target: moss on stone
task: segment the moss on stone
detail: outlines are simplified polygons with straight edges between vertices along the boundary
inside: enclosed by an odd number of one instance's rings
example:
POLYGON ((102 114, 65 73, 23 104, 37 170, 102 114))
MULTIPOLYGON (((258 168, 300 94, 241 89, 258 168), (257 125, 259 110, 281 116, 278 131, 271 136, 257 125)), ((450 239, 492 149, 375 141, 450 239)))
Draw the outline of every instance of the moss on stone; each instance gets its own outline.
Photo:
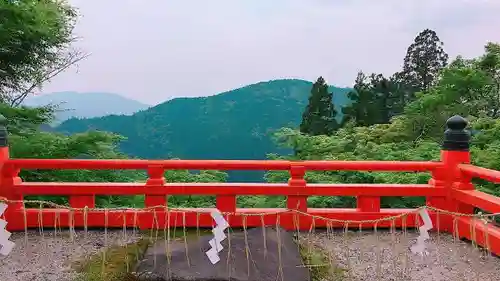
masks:
POLYGON ((75 264, 76 269, 80 274, 77 281, 99 281, 103 280, 110 281, 131 281, 135 280, 134 276, 130 273, 134 268, 136 264, 143 256, 150 242, 148 238, 141 238, 136 242, 121 246, 111 246, 83 261, 81 261, 75 264), (127 259, 128 261, 128 268, 127 265, 127 259))
POLYGON ((308 243, 303 241, 299 243, 299 249, 305 266, 308 267, 311 275, 311 281, 338 281, 345 280, 345 276, 346 270, 331 263, 329 259, 328 254, 325 250, 318 246, 310 245, 304 245, 308 243))

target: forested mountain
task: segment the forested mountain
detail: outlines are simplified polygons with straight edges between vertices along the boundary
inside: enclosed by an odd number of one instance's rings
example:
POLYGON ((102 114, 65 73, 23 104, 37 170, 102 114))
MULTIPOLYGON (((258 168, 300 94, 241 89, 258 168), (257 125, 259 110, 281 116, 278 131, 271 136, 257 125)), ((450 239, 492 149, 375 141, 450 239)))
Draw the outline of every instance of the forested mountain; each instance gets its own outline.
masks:
MULTIPOLYGON (((189 98, 177 98, 129 116, 109 116, 87 119, 69 119, 56 128, 59 132, 70 133, 84 132, 90 130, 96 130, 112 132, 127 137, 120 145, 120 150, 131 156, 150 159, 167 158, 198 159, 265 159, 268 153, 287 153, 288 149, 278 149, 272 138, 273 133, 278 129, 285 126, 297 127, 301 119, 301 114, 307 103, 313 83, 302 80, 275 80, 255 84, 209 97, 189 98)), ((346 104, 349 89, 331 87, 329 91, 333 92, 333 104, 339 109, 346 104)), ((236 179, 233 172, 231 180, 259 180, 242 172, 236 179)), ((338 115, 339 120, 343 117, 338 115)))
POLYGON ((59 106, 55 118, 55 124, 64 121, 73 117, 84 118, 100 117, 113 114, 118 115, 129 115, 149 107, 150 106, 137 101, 126 98, 117 94, 100 92, 90 92, 86 93, 72 92, 59 92, 29 97, 26 98, 22 104, 33 107, 43 106, 51 104, 59 106))

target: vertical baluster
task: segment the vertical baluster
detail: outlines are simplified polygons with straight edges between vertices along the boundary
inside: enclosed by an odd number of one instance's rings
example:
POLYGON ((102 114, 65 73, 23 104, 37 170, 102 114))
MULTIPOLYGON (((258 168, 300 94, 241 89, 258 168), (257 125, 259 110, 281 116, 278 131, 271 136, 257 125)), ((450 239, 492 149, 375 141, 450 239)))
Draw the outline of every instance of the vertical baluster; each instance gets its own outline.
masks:
POLYGON ((140 226, 142 229, 151 227, 156 228, 163 227, 167 222, 164 215, 157 215, 162 213, 164 211, 168 211, 167 206, 167 196, 163 195, 155 195, 149 194, 151 190, 165 188, 164 168, 160 165, 153 165, 148 167, 148 179, 145 186, 145 207, 148 208, 159 206, 153 210, 148 210, 141 219, 140 226), (156 221, 154 215, 156 212, 156 221))
POLYGON ((156 189, 160 188, 164 188, 165 181, 164 174, 164 169, 161 165, 152 166, 148 167, 148 179, 145 186, 146 190, 145 191, 145 208, 156 206, 167 206, 167 199, 165 195, 149 195, 148 190, 156 189))
MULTIPOLYGON (((292 164, 290 168, 290 178, 288 181, 288 186, 294 189, 305 189, 307 184, 304 178, 306 170, 304 166, 292 164)), ((310 217, 302 216, 296 213, 289 217, 291 219, 281 220, 282 226, 290 230, 294 230, 298 229, 302 230, 309 229, 310 225, 310 217)), ((287 198, 287 208, 292 210, 296 210, 300 212, 307 213, 307 196, 301 195, 289 195, 287 198)))
POLYGON ((359 196, 355 199, 357 199, 357 210, 361 212, 380 212, 380 197, 372 196, 359 196))

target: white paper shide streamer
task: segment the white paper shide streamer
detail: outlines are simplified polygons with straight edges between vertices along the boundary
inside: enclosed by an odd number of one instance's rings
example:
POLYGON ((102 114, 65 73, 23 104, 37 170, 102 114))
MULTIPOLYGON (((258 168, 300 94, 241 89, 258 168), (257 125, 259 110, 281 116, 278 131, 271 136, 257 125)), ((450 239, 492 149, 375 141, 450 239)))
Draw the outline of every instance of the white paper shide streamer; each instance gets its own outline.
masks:
POLYGON ((223 247, 221 243, 226 237, 224 230, 229 227, 229 225, 222 215, 220 211, 216 210, 211 212, 211 216, 214 220, 216 224, 212 231, 215 237, 209 241, 211 247, 206 253, 207 256, 213 265, 220 261, 219 252, 222 251, 223 247))
MULTIPOLYGON (((15 244, 11 241, 9 239, 11 235, 12 234, 5 229, 7 224, 6 220, 2 219, 0 219, 0 254, 6 256, 11 252, 15 244)), ((4 203, 0 203, 0 216, 2 216, 8 206, 4 203)))
POLYGON ((417 254, 423 255, 425 252, 426 246, 425 241, 430 238, 428 231, 433 228, 433 224, 431 220, 428 211, 424 208, 419 211, 420 218, 421 216, 423 223, 423 225, 419 227, 419 232, 420 234, 415 244, 411 247, 411 251, 415 254, 419 253, 417 254))

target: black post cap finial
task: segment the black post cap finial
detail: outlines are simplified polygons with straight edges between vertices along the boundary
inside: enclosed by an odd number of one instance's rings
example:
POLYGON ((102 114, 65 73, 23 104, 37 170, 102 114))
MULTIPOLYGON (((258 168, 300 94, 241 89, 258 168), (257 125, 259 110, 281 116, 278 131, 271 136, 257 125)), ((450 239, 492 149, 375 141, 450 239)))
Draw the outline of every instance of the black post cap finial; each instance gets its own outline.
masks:
POLYGON ((7 126, 7 120, 4 116, 0 114, 0 147, 4 147, 8 146, 8 134, 6 126, 7 126))
POLYGON ((443 150, 456 151, 467 151, 469 150, 471 135, 469 131, 465 129, 468 123, 466 119, 458 115, 455 115, 448 119, 446 123, 447 128, 444 135, 444 141, 442 147, 443 150))

